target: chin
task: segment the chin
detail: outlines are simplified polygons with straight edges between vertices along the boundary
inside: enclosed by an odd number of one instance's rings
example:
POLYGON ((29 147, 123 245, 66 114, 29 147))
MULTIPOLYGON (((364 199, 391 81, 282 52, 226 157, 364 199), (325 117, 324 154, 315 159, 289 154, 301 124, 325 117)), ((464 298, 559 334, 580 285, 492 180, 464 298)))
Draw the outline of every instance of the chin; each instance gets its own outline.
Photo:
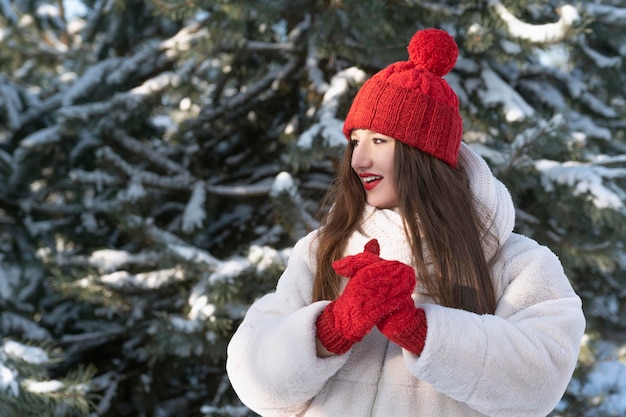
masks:
POLYGON ((393 202, 384 202, 368 201, 368 204, 378 209, 393 209, 397 207, 397 203, 393 202))

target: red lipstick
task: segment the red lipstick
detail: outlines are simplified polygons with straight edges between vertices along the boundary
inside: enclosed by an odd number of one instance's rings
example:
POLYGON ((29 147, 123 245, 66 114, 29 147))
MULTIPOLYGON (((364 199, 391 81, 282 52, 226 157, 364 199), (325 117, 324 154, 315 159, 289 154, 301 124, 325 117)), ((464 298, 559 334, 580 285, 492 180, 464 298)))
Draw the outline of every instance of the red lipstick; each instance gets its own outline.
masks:
POLYGON ((382 181, 384 177, 382 176, 371 173, 360 173, 359 176, 362 179, 365 190, 369 191, 373 189, 382 181))

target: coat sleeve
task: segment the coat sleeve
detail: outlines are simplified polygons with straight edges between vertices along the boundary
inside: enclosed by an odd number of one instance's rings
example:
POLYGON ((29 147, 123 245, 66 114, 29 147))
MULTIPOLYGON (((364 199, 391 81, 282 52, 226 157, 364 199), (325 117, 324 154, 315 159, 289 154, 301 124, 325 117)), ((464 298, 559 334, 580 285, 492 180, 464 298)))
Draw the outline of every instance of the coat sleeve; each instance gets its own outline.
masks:
POLYGON ((252 410, 264 416, 294 416, 307 407, 310 400, 320 392, 326 383, 346 362, 348 354, 318 359, 316 352, 316 319, 329 302, 325 301, 311 303, 311 298, 313 275, 309 258, 313 233, 296 243, 285 270, 278 281, 276 291, 263 297, 252 304, 228 345, 226 369, 232 386, 242 402, 252 410))
POLYGON ((494 315, 481 315, 436 305, 424 305, 429 326, 425 347, 420 357, 404 351, 405 363, 412 374, 430 384, 437 390, 488 416, 544 416, 554 409, 564 393, 575 368, 585 327, 585 320, 581 306, 581 301, 572 288, 557 257, 548 249, 525 237, 514 234, 502 249, 500 266, 493 269, 499 272, 499 284, 504 286, 494 315))

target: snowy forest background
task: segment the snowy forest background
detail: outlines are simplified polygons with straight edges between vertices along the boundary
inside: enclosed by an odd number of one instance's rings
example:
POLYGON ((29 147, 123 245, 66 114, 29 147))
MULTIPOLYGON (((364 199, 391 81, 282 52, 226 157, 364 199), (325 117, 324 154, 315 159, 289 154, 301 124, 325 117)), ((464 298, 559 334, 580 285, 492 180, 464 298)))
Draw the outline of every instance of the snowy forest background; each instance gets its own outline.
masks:
POLYGON ((0 0, 0 417, 142 416, 167 417, 252 416, 231 391, 224 369, 225 346, 249 304, 259 295, 272 290, 295 241, 316 226, 316 213, 344 144, 341 124, 351 99, 367 76, 394 61, 406 59, 406 44, 417 28, 440 27, 452 32, 460 46, 460 60, 447 79, 459 96, 465 124, 464 140, 485 157, 496 174, 511 189, 517 209, 516 230, 545 244, 558 254, 584 304, 588 326, 575 376, 553 416, 622 416, 626 414, 626 137, 626 3, 622 0, 575 1, 569 4, 556 0, 384 1, 362 0, 162 0, 146 1, 90 0, 78 1, 0 0))

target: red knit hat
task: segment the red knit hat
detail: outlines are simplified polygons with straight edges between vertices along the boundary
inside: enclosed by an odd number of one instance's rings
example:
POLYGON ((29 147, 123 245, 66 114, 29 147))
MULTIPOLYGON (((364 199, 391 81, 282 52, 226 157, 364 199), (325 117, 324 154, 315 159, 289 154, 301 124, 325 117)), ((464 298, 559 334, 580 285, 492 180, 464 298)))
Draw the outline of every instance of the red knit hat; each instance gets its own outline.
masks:
POLYGON ((343 131, 349 141, 352 129, 368 129, 394 138, 443 160, 451 166, 456 167, 462 135, 462 119, 460 114, 458 97, 443 78, 455 65, 458 55, 458 48, 452 36, 441 29, 425 29, 415 33, 408 46, 409 61, 395 62, 377 73, 366 81, 356 96, 345 120, 343 131))

